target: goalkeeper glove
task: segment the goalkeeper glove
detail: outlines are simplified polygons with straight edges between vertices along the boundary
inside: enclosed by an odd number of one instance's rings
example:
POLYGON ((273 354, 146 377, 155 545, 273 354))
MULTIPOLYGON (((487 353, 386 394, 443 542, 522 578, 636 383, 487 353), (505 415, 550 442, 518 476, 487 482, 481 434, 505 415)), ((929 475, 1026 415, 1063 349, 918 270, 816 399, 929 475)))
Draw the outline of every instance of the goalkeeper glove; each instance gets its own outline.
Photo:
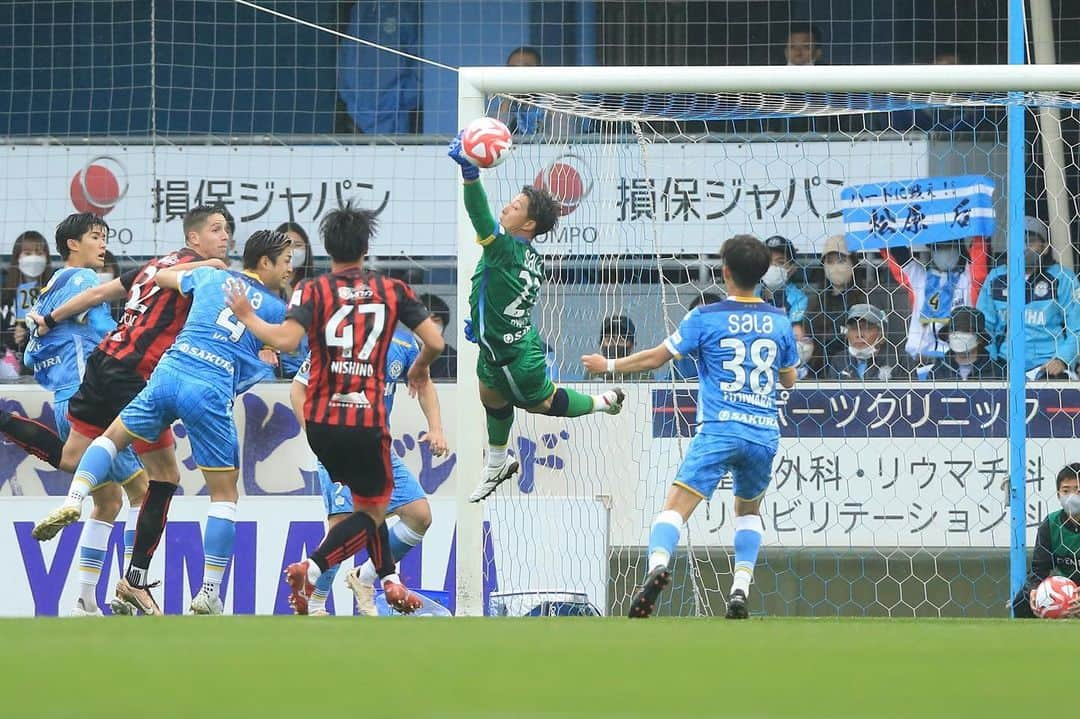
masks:
POLYGON ((462 148, 461 139, 463 130, 449 143, 447 155, 452 159, 460 166, 462 178, 468 181, 477 180, 480 174, 479 168, 468 161, 462 153, 462 148))
POLYGON ((466 319, 464 325, 464 333, 466 340, 471 343, 476 344, 478 340, 477 339, 474 332, 472 320, 470 319, 466 319))

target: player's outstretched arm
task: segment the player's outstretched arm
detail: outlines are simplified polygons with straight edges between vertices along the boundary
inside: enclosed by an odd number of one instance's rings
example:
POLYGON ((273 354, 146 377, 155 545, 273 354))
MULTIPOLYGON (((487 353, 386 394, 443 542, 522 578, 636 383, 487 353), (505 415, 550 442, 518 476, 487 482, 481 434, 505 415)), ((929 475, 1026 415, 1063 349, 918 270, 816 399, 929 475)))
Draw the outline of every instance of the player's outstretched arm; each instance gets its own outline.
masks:
POLYGON ((410 397, 418 397, 420 393, 427 385, 431 385, 430 372, 430 364, 444 351, 445 345, 441 332, 432 319, 428 317, 415 327, 411 328, 413 332, 422 344, 420 352, 410 368, 408 374, 408 385, 410 397))
POLYGON ((633 373, 654 370, 668 362, 674 357, 666 345, 662 343, 650 349, 644 350, 622 358, 614 359, 606 358, 599 354, 584 355, 581 359, 583 365, 590 373, 599 374, 606 373, 633 373))
POLYGON ((420 437, 420 442, 428 442, 431 453, 437 457, 441 457, 448 453, 448 446, 444 435, 441 417, 441 408, 435 383, 429 381, 417 392, 417 399, 428 425, 428 432, 420 437))
POLYGON ((43 336, 53 327, 57 324, 72 317, 78 316, 103 303, 110 303, 118 301, 126 297, 127 292, 119 277, 108 282, 88 289, 71 298, 44 316, 34 312, 30 312, 26 315, 38 326, 38 335, 43 336))

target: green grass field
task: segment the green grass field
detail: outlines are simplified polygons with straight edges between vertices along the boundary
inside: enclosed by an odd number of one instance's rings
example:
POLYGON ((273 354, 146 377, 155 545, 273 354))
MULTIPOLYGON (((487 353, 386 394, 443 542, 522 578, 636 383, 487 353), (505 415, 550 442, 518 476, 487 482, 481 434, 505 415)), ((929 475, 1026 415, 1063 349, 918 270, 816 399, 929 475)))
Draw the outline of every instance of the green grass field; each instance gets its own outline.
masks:
POLYGON ((0 686, 6 687, 5 717, 275 717, 536 717, 782 717, 786 719, 856 717, 1015 717, 1022 711, 1034 712, 1070 684, 1072 644, 1080 638, 1080 623, 990 620, 852 620, 766 619, 735 623, 717 619, 660 619, 637 622, 620 619, 392 619, 245 617, 172 617, 160 619, 62 619, 0 620, 0 686))

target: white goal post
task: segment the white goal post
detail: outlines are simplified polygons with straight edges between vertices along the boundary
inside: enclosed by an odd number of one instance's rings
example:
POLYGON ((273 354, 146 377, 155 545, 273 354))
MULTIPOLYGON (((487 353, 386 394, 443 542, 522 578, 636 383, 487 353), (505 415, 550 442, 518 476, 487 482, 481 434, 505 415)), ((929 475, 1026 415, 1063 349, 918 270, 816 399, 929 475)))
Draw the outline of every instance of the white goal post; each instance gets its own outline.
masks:
MULTIPOLYGON (((1080 66, 1024 65, 959 65, 946 67, 902 66, 735 67, 479 67, 459 69, 458 115, 460 128, 486 113, 490 97, 504 93, 527 99, 529 95, 578 96, 597 93, 644 95, 699 94, 761 98, 796 95, 806 114, 842 114, 874 111, 872 97, 869 106, 859 104, 868 95, 908 95, 916 105, 1002 105, 1007 104, 1080 106, 1080 66), (834 104, 833 94, 857 99, 854 104, 834 104)), ((460 321, 455 341, 459 352, 458 399, 454 417, 458 438, 456 474, 457 520, 457 614, 471 616, 484 614, 482 505, 470 504, 466 499, 483 471, 486 430, 475 371, 477 346, 466 341, 460 321)), ((458 248, 458 317, 469 317, 470 278, 481 252, 463 205, 459 200, 457 208, 458 248)), ((797 110, 767 104, 762 106, 775 113, 802 114, 797 110)), ((572 105, 555 105, 559 111, 574 113, 572 105)), ((492 203, 507 199, 491 196, 492 203)))

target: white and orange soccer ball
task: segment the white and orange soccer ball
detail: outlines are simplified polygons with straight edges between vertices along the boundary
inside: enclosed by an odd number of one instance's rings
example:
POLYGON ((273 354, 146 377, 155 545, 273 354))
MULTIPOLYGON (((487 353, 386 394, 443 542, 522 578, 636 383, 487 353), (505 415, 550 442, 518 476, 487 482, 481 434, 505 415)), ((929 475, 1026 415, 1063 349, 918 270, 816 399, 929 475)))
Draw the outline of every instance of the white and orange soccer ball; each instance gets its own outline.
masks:
POLYGON ((1067 617, 1072 602, 1080 592, 1076 583, 1066 577, 1056 576, 1051 576, 1030 592, 1030 602, 1033 612, 1041 618, 1058 619, 1067 617))
POLYGON ((511 134, 506 125, 497 119, 486 117, 482 117, 469 123, 463 132, 461 140, 463 156, 474 165, 480 168, 489 168, 497 166, 504 160, 513 144, 511 134))

